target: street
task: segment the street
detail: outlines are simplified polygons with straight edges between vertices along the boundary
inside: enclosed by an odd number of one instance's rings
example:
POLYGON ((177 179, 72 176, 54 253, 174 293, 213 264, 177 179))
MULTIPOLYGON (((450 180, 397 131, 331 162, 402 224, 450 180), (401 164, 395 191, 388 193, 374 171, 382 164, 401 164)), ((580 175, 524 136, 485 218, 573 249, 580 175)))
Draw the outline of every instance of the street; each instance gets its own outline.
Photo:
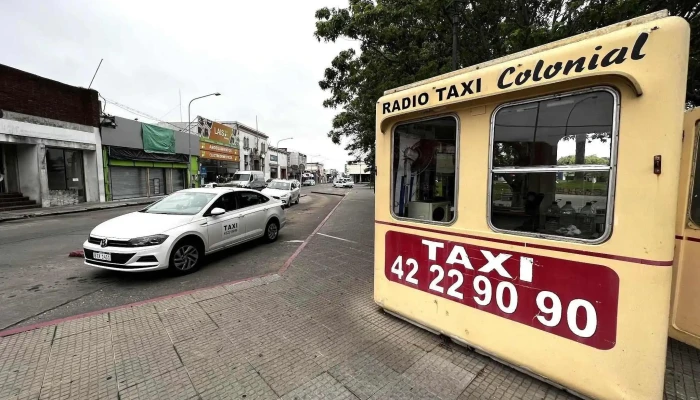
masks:
POLYGON ((82 249, 82 244, 92 229, 100 223, 117 216, 138 210, 144 206, 137 206, 0 223, 0 299, 3 305, 0 315, 0 330, 117 306, 193 289, 206 287, 276 271, 340 200, 340 196, 315 194, 310 191, 330 190, 329 186, 303 187, 300 204, 287 209, 287 225, 281 230, 278 241, 269 245, 255 241, 210 255, 199 272, 177 278, 166 271, 146 273, 121 273, 84 266, 82 258, 68 258, 70 251, 82 249))

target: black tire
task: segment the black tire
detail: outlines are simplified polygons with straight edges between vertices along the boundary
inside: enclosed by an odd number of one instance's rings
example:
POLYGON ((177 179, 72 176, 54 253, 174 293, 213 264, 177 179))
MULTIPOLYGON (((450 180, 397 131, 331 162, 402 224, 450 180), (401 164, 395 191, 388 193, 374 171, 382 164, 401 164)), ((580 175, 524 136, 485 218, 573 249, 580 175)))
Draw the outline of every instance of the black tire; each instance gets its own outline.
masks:
POLYGON ((272 220, 267 223, 265 230, 263 238, 265 242, 270 243, 276 241, 279 235, 279 224, 276 220, 272 220))
POLYGON ((169 259, 169 268, 175 275, 185 275, 197 271, 201 265, 204 255, 204 251, 200 243, 191 239, 183 239, 174 246, 169 259))

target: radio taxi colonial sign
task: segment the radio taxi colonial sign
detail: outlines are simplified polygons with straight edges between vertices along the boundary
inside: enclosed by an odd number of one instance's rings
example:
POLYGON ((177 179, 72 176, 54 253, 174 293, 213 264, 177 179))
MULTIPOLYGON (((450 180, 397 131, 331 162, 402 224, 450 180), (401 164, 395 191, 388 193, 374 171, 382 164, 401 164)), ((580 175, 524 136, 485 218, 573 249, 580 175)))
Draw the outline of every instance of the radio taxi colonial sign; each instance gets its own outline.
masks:
POLYGON ((433 239, 392 231, 386 232, 385 275, 388 280, 517 322, 599 349, 605 350, 614 348, 616 341, 619 277, 613 270, 604 266, 547 257, 510 252, 456 242, 433 239))

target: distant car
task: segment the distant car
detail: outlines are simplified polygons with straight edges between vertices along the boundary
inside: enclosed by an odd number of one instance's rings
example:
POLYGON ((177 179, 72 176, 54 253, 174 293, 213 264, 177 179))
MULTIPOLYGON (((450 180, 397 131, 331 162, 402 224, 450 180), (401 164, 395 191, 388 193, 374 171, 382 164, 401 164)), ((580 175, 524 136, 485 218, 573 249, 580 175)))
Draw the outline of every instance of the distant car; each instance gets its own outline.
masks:
POLYGON ((274 178, 270 178, 266 180, 267 185, 268 184, 272 181, 274 180, 274 178))
POLYGON ((167 269, 179 274, 189 273, 198 269, 205 255, 262 237, 269 242, 275 241, 286 222, 281 203, 259 192, 247 189, 222 188, 182 189, 141 210, 111 219, 94 228, 83 245, 85 265, 94 267, 127 272, 137 272, 167 269))
POLYGON ((268 184, 267 188, 263 189, 262 193, 268 196, 281 201, 284 207, 289 206, 294 204, 298 204, 300 200, 300 188, 297 182, 285 180, 273 180, 268 184))
POLYGON ((310 179, 308 179, 303 182, 303 186, 314 186, 316 184, 314 180, 310 179))
POLYGON ((233 176, 230 182, 227 182, 227 186, 233 187, 248 188, 256 190, 262 190, 266 185, 263 171, 237 171, 233 176))
POLYGON ((354 184, 353 180, 348 178, 340 178, 333 183, 333 187, 336 188, 353 188, 354 184))

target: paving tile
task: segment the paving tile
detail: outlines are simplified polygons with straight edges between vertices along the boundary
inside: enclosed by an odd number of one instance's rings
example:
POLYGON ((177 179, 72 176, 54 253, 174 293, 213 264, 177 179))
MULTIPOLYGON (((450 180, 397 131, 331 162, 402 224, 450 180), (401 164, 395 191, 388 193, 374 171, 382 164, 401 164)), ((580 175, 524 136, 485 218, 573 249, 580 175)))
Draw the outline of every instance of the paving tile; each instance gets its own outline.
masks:
POLYGON ((109 312, 110 324, 115 324, 155 314, 156 312, 155 306, 151 303, 148 303, 135 306, 131 306, 112 311, 109 312))
POLYGON ((91 330, 105 327, 109 325, 109 313, 105 313, 88 317, 76 319, 61 323, 56 328, 55 338, 56 339, 91 330))
POLYGON ((262 377, 279 396, 283 395, 319 375, 324 369, 314 362, 314 358, 298 349, 293 349, 268 362, 257 367, 256 368, 262 377))
MULTIPOLYGON (((116 385, 114 366, 114 356, 110 345, 106 345, 80 352, 72 352, 68 351, 56 352, 52 350, 44 378, 42 392, 49 386, 64 386, 74 381, 80 380, 85 385, 96 383, 109 382, 116 385)), ((67 389, 73 390, 74 386, 69 386, 58 391, 62 392, 67 389)), ((51 393, 56 392, 52 388, 51 393)))
POLYGON ((240 308, 226 309, 213 312, 209 314, 210 317, 219 328, 232 332, 242 334, 259 332, 267 329, 265 326, 267 320, 264 319, 255 312, 247 307, 244 309, 240 308))
POLYGON ((422 349, 393 335, 388 335, 381 340, 368 347, 364 352, 373 357, 376 361, 385 365, 391 368, 398 373, 403 373, 412 366, 426 354, 422 349))
POLYGON ((124 389, 149 379, 162 375, 167 372, 175 370, 183 365, 173 346, 168 343, 168 345, 159 346, 148 350, 144 349, 115 348, 114 357, 114 361, 118 386, 120 390, 124 389))
POLYGON ((379 327, 388 332, 393 333, 403 327, 407 322, 391 315, 383 311, 381 308, 377 307, 375 311, 364 316, 362 318, 367 321, 379 327))
POLYGON ((247 370, 245 374, 237 379, 225 379, 219 382, 211 389, 201 394, 203 400, 255 399, 267 400, 278 399, 278 397, 275 393, 260 375, 255 370, 247 370))
MULTIPOLYGON (((370 400, 444 400, 431 393, 420 385, 406 380, 400 380, 386 386, 372 396, 370 400)), ((497 400, 497 398, 492 399, 497 400)))
POLYGON ((195 361, 186 363, 185 367, 193 385, 199 394, 211 391, 226 382, 236 382, 246 377, 254 370, 252 366, 246 362, 230 361, 219 359, 202 359, 195 361))
POLYGON ((130 340, 134 340, 138 338, 145 338, 142 340, 146 341, 150 338, 160 341, 167 340, 168 336, 165 327, 158 314, 146 314, 142 316, 111 325, 112 338, 115 343, 126 339, 130 340))
POLYGON ((157 301, 153 303, 156 309, 159 313, 169 310, 188 306, 198 301, 193 297, 188 294, 157 301))
POLYGON ((38 398, 49 358, 51 342, 56 328, 52 326, 1 338, 0 339, 0 399, 34 399, 38 398))
POLYGON ((419 328, 409 323, 405 323, 405 325, 394 331, 392 334, 401 338, 421 348, 426 351, 431 351, 442 342, 441 341, 440 337, 426 330, 419 328))
POLYGON ((220 328, 201 336, 179 342, 175 344, 176 351, 185 365, 202 360, 226 361, 239 360, 245 360, 244 349, 235 346, 224 332, 220 328))
POLYGON ((198 290, 190 294, 197 302, 210 299, 228 294, 230 292, 223 286, 217 286, 215 287, 206 289, 198 290))
POLYGON ((427 353, 407 370, 403 375, 403 382, 408 382, 423 387, 440 398, 445 399, 456 399, 477 375, 456 365, 441 356, 431 353, 427 353))
POLYGON ((351 334, 340 335, 330 334, 322 340, 318 342, 306 343, 299 346, 301 350, 313 357, 314 361, 318 364, 325 370, 327 370, 365 349, 373 344, 372 342, 356 338, 351 334))
POLYGON ((162 321, 173 343, 199 336, 219 328, 203 309, 197 304, 184 307, 173 309, 160 314, 162 321))
POLYGON ((282 339, 277 332, 268 331, 260 334, 246 336, 234 337, 229 336, 235 347, 242 350, 241 352, 250 364, 256 367, 269 361, 277 358, 286 352, 294 348, 282 339))
POLYGON ((331 375, 351 391, 359 399, 365 400, 371 397, 385 386, 400 381, 401 375, 390 367, 379 360, 365 350, 357 354, 329 370, 329 374, 331 375))
POLYGON ((165 399, 170 400, 185 400, 197 398, 197 393, 192 384, 185 368, 181 367, 174 370, 170 371, 158 376, 153 377, 119 392, 119 400, 125 400, 165 399))
POLYGON ((111 347, 111 335, 110 326, 96 329, 68 336, 54 340, 51 349, 51 354, 53 359, 58 354, 67 354, 71 355, 94 351, 99 348, 104 347, 111 347))
POLYGON ((283 400, 348 400, 357 399, 357 397, 331 376, 327 373, 324 373, 311 380, 282 397, 283 400))
POLYGON ((46 385, 41 389, 40 400, 88 399, 101 400, 118 400, 118 395, 117 386, 115 380, 111 379, 92 377, 84 377, 82 378, 63 382, 59 384, 46 385))
POLYGON ((231 294, 227 294, 209 299, 201 301, 198 303, 202 308, 205 312, 210 313, 226 309, 228 312, 232 312, 239 308, 247 308, 247 305, 241 302, 238 298, 231 294))
POLYGON ((235 293, 240 292, 245 290, 263 285, 270 281, 262 278, 254 278, 249 280, 248 280, 227 285, 224 287, 231 293, 235 293))

